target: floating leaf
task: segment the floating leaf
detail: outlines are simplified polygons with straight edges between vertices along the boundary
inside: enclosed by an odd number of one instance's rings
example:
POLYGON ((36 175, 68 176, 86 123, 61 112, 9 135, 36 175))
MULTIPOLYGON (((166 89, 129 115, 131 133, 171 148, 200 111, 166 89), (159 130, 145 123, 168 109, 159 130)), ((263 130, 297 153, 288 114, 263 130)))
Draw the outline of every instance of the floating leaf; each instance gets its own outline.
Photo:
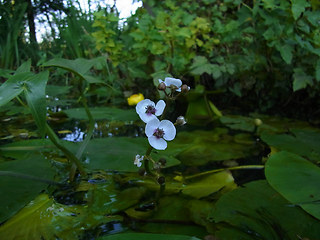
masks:
POLYGON ((180 132, 179 134, 171 146, 168 147, 168 150, 176 146, 182 149, 174 155, 183 163, 190 166, 200 166, 212 161, 221 161, 235 159, 239 159, 247 157, 256 154, 257 150, 257 146, 253 139, 246 138, 246 140, 241 142, 239 139, 239 136, 234 136, 228 135, 226 129, 218 129, 218 128, 213 131, 202 131, 184 132, 180 132))
POLYGON ((235 130, 240 130, 244 131, 253 132, 255 128, 255 126, 254 119, 249 117, 239 116, 228 115, 226 116, 222 116, 220 119, 221 123, 222 123, 228 127, 235 130))
POLYGON ((230 192, 223 195, 217 202, 210 218, 217 223, 222 223, 221 227, 215 235, 220 239, 228 240, 239 239, 253 240, 258 239, 271 239, 275 240, 292 239, 296 239, 298 235, 302 238, 317 239, 320 234, 320 222, 313 218, 298 207, 296 207, 291 204, 279 194, 270 187, 266 181, 256 181, 247 184, 230 192))
MULTIPOLYGON (((109 107, 98 107, 94 108, 90 108, 90 111, 93 116, 94 120, 100 120, 105 119, 109 120, 128 121, 134 121, 139 119, 137 114, 135 110, 131 109, 124 109, 109 107)), ((73 109, 68 109, 64 111, 70 118, 79 119, 88 119, 88 117, 86 113, 84 108, 71 108, 73 109)))
POLYGON ((278 134, 266 132, 263 132, 260 138, 270 146, 277 148, 279 150, 283 150, 291 152, 299 155, 303 157, 306 157, 311 160, 317 162, 320 158, 320 131, 317 129, 290 129, 290 132, 287 134, 278 134))
POLYGON ((295 154, 283 151, 274 154, 268 159, 265 171, 267 179, 271 186, 292 203, 301 207, 316 218, 320 219, 320 210, 319 206, 320 200, 320 191, 319 187, 320 177, 320 168, 307 160, 295 154))

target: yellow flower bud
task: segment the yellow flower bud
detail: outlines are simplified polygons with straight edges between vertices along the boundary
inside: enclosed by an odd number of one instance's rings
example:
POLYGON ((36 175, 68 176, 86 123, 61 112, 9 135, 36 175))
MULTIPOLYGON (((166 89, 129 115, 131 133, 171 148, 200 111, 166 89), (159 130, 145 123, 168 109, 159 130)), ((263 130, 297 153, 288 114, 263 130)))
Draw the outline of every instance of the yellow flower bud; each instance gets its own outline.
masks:
POLYGON ((128 105, 132 106, 137 105, 140 101, 144 100, 144 98, 143 94, 139 93, 140 94, 135 94, 131 95, 128 99, 127 97, 128 105))

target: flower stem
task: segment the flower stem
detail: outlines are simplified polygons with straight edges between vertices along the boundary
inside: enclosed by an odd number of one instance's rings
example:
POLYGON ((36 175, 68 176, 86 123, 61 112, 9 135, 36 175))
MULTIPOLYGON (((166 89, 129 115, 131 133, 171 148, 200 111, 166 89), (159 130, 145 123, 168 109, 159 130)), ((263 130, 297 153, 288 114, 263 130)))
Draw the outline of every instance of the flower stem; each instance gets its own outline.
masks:
POLYGON ((154 176, 155 174, 150 170, 150 166, 149 164, 150 160, 149 160, 151 152, 152 152, 153 148, 154 147, 149 146, 149 147, 146 152, 144 160, 144 164, 145 170, 148 175, 154 176))

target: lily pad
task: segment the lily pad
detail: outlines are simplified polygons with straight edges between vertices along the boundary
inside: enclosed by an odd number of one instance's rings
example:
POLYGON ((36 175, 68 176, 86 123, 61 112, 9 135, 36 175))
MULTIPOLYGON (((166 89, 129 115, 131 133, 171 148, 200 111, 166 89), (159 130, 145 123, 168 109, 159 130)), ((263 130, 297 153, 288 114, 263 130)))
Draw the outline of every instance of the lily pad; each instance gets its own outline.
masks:
POLYGON ((316 162, 320 160, 320 131, 316 129, 291 129, 289 133, 285 134, 278 134, 265 132, 261 135, 261 139, 265 142, 270 146, 277 148, 279 150, 283 150, 294 153, 307 158, 311 160, 316 162))
POLYGON ((221 123, 222 123, 228 127, 235 130, 240 130, 249 132, 253 132, 255 128, 255 123, 253 118, 241 116, 229 115, 227 116, 222 116, 220 119, 221 123))
POLYGON ((220 161, 245 158, 253 155, 257 153, 258 149, 256 144, 252 137, 244 136, 232 136, 227 134, 227 130, 220 129, 216 129, 212 131, 200 131, 200 130, 189 132, 183 132, 179 133, 172 145, 168 147, 168 150, 177 146, 181 148, 179 152, 176 153, 176 157, 184 164, 190 166, 200 166, 213 161, 220 161))
POLYGON ((292 203, 302 207, 307 212, 320 220, 320 210, 319 206, 320 200, 320 191, 319 187, 320 179, 320 168, 307 160, 295 154, 283 151, 274 154, 268 159, 265 171, 267 179, 271 186, 292 203))
POLYGON ((298 236, 303 239, 317 239, 320 235, 320 222, 315 219, 298 207, 294 206, 279 194, 264 180, 260 180, 249 183, 226 194, 221 197, 216 204, 213 212, 209 219, 210 219, 218 224, 221 223, 220 228, 215 235, 220 239, 228 240, 241 239, 251 240, 262 239, 271 239, 275 240, 294 239, 298 236))
MULTIPOLYGON (((112 137, 109 138, 92 139, 89 143, 85 151, 84 150, 85 161, 88 162, 88 167, 93 170, 96 169, 112 170, 121 171, 131 171, 135 172, 139 169, 133 164, 136 154, 143 155, 148 147, 148 143, 147 138, 137 137, 138 138, 120 137, 112 137)), ((167 155, 165 151, 163 151, 160 153, 151 155, 154 156, 154 160, 157 160, 162 157, 165 157, 167 161, 166 167, 174 166, 181 163, 177 159, 167 155)), ((74 150, 75 152, 79 145, 80 144, 73 143, 68 143, 74 150)))

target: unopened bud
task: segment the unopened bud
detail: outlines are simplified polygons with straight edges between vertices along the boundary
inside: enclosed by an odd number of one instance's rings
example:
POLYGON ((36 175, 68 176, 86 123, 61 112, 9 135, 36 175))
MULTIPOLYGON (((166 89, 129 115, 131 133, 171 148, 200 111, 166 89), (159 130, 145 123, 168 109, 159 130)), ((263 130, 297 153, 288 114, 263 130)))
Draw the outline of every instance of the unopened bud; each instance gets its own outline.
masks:
POLYGON ((176 125, 181 126, 187 123, 184 117, 183 116, 179 116, 176 121, 176 125))
POLYGON ((255 119, 254 120, 254 124, 257 126, 259 126, 263 123, 261 119, 257 118, 255 119))
POLYGON ((163 82, 161 82, 158 86, 158 90, 163 91, 166 89, 166 84, 163 82))
POLYGON ((190 89, 190 87, 185 84, 184 83, 181 87, 181 92, 183 93, 187 93, 190 89))
POLYGON ((165 177, 161 176, 157 179, 157 182, 161 185, 165 184, 165 177))

